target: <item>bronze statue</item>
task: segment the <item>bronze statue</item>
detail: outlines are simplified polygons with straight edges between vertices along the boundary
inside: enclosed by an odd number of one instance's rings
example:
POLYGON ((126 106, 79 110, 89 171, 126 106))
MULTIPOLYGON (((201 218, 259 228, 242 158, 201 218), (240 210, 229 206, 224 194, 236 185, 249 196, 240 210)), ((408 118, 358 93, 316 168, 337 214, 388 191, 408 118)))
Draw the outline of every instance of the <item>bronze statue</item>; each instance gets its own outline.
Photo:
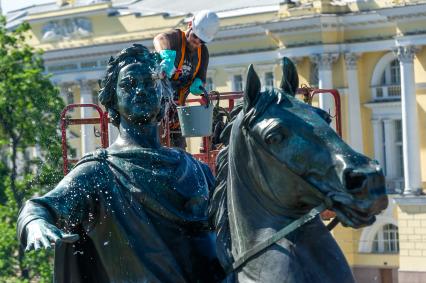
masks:
POLYGON ((224 282, 257 282, 261 283, 284 282, 294 283, 315 282, 342 283, 354 282, 354 278, 342 252, 320 218, 319 213, 327 208, 333 210, 343 225, 357 228, 374 223, 376 214, 386 208, 388 202, 385 190, 384 176, 378 164, 350 148, 329 126, 330 119, 325 112, 293 98, 297 89, 297 70, 288 59, 284 59, 283 66, 284 79, 279 90, 260 92, 260 81, 252 66, 249 67, 243 104, 233 109, 231 120, 221 136, 225 146, 220 152, 217 159, 217 184, 210 205, 211 215, 217 234, 217 255, 228 276, 224 282))
POLYGON ((213 185, 214 179, 208 167, 182 150, 162 147, 159 140, 158 123, 164 114, 164 99, 161 95, 162 79, 155 75, 160 60, 156 53, 151 53, 144 46, 136 44, 121 51, 115 59, 111 57, 99 96, 100 101, 106 108, 112 121, 121 130, 118 138, 108 149, 101 149, 83 157, 74 168, 54 189, 43 196, 30 199, 21 210, 18 222, 18 232, 22 245, 28 249, 50 248, 56 242, 55 269, 55 282, 215 282, 220 273, 216 259, 213 235, 209 228, 207 210, 210 190, 213 185))

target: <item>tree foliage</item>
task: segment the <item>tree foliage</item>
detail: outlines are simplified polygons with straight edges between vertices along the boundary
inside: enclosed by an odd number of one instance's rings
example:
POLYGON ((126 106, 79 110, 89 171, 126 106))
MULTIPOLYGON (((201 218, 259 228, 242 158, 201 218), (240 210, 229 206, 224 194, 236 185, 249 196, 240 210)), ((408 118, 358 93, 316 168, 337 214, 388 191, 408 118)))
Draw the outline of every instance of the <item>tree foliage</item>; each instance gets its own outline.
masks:
POLYGON ((24 254, 19 247, 16 235, 16 222, 19 209, 25 200, 36 194, 41 194, 52 188, 62 177, 60 160, 61 156, 58 128, 60 113, 64 106, 58 91, 44 72, 44 68, 41 53, 26 43, 26 37, 29 25, 24 23, 12 31, 7 31, 5 19, 0 17, 0 157, 2 161, 0 167, 0 282, 27 282, 32 281, 51 282, 51 252, 36 252, 24 254), (34 156, 31 151, 39 152, 34 156))

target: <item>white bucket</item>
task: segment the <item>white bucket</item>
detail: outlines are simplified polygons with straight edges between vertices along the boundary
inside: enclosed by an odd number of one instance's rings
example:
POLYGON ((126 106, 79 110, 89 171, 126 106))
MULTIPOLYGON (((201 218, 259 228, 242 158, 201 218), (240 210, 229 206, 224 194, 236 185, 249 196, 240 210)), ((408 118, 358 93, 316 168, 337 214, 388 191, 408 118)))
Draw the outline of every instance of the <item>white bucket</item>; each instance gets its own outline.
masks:
POLYGON ((182 136, 187 137, 200 137, 209 136, 212 134, 213 114, 213 110, 214 106, 210 104, 207 108, 203 105, 187 106, 177 106, 178 115, 182 134, 182 136))

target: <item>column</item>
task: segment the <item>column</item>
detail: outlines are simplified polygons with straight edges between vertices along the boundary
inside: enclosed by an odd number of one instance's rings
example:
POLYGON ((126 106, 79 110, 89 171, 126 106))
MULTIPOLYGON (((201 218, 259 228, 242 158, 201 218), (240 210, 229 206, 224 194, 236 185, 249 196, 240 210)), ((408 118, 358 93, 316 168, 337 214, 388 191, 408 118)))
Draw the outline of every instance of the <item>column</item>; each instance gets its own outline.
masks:
POLYGON ((395 52, 400 62, 401 88, 402 125, 403 139, 404 183, 405 181, 404 194, 413 195, 420 193, 422 185, 421 180, 420 155, 419 136, 418 131, 419 127, 417 113, 417 108, 415 87, 414 68, 414 64, 413 60, 416 49, 414 46, 398 46, 395 52))
MULTIPOLYGON (((318 74, 319 82, 318 87, 321 89, 333 89, 332 74, 332 65, 337 59, 339 55, 336 53, 326 53, 324 54, 315 54, 310 58, 317 64, 318 68, 318 74)), ((319 99, 319 107, 324 110, 328 112, 333 116, 335 116, 333 95, 328 94, 320 94, 319 99)))
MULTIPOLYGON (((81 125, 81 150, 82 156, 89 152, 94 151, 95 149, 94 125, 91 124, 87 125, 81 125)), ((80 104, 93 103, 92 88, 90 82, 86 80, 79 80, 80 92, 80 104)), ((80 118, 93 118, 93 108, 84 107, 80 109, 80 118)))
MULTIPOLYGON (((296 67, 303 61, 304 57, 302 56, 291 56, 293 57, 288 57, 294 64, 296 67)), ((280 66, 282 70, 282 59, 280 59, 280 66)))
POLYGON ((68 104, 68 99, 67 95, 71 86, 71 83, 69 82, 62 82, 57 84, 58 88, 59 87, 60 92, 60 96, 63 100, 66 105, 68 104))
POLYGON ((395 121, 390 119, 386 119, 382 121, 384 122, 385 143, 386 168, 386 176, 388 179, 392 179, 397 177, 397 169, 396 162, 397 162, 395 146, 396 137, 395 128, 395 121))
POLYGON ((378 119, 373 119, 372 122, 373 128, 374 148, 374 157, 379 163, 381 167, 381 168, 385 170, 385 165, 383 151, 383 134, 382 121, 378 119))
POLYGON ((363 136, 361 116, 361 109, 359 93, 358 71, 357 64, 358 59, 359 55, 352 53, 346 53, 345 56, 346 69, 348 85, 348 128, 349 144, 357 151, 363 153, 363 136))

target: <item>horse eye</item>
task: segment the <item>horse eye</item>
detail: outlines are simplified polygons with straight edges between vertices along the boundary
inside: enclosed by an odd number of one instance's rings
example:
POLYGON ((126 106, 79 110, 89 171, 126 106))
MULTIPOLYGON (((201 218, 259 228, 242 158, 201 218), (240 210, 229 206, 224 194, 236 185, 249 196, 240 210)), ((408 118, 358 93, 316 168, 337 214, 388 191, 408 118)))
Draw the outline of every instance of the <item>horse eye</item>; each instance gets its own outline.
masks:
POLYGON ((265 141, 266 143, 271 145, 274 144, 278 144, 282 142, 284 138, 284 135, 281 133, 273 133, 266 136, 265 141))

